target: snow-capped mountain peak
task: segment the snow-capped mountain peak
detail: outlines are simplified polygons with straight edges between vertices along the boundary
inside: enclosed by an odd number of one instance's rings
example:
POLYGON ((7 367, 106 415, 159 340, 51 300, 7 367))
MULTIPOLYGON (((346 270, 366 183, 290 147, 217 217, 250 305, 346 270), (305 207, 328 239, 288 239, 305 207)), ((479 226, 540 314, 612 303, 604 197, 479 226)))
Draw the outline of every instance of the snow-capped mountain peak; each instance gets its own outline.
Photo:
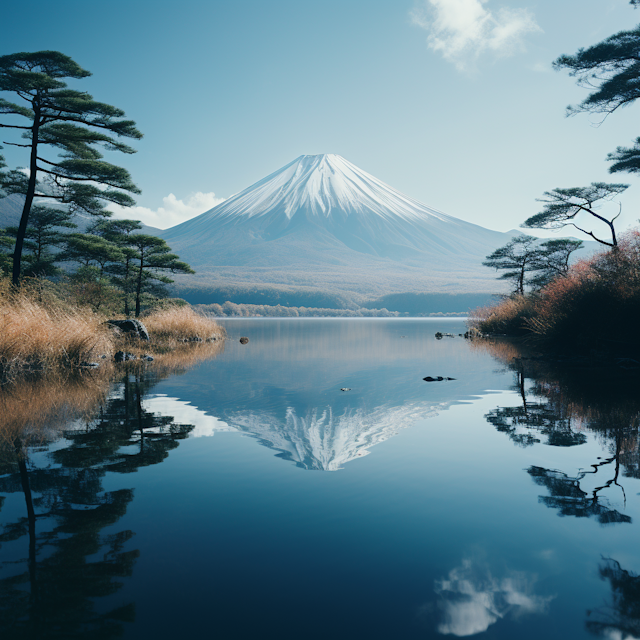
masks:
POLYGON ((425 216, 432 216, 442 219, 450 219, 446 215, 409 198, 336 154, 303 155, 217 206, 209 213, 218 217, 256 217, 278 212, 290 219, 297 213, 303 211, 308 215, 326 218, 337 213, 342 215, 365 214, 390 218, 399 217, 411 221, 425 216))

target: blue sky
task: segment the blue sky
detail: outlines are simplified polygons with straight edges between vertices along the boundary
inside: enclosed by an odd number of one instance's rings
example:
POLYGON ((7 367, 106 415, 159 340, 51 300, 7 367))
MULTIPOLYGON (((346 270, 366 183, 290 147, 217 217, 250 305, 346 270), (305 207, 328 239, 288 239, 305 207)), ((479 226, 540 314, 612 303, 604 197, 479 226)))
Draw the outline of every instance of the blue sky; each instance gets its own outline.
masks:
MULTIPOLYGON (((607 174, 606 154, 640 135, 640 103, 616 113, 599 127, 594 116, 564 117, 565 106, 587 95, 565 73, 552 71, 550 64, 559 54, 573 52, 640 22, 640 13, 623 0, 372 0, 276 0, 149 2, 116 0, 106 3, 34 0, 28 11, 17 3, 4 3, 0 17, 4 29, 0 54, 56 48, 94 73, 91 78, 73 83, 99 99, 123 108, 145 134, 134 156, 114 155, 111 159, 127 167, 142 191, 135 214, 147 223, 167 227, 203 211, 303 154, 337 153, 406 194, 454 216, 495 229, 509 230, 540 209, 535 200, 547 188, 580 186, 598 180, 632 183, 623 198, 622 227, 636 223, 640 213, 640 187, 637 177, 607 174)), ((14 149, 6 154, 11 164, 27 164, 14 149)))

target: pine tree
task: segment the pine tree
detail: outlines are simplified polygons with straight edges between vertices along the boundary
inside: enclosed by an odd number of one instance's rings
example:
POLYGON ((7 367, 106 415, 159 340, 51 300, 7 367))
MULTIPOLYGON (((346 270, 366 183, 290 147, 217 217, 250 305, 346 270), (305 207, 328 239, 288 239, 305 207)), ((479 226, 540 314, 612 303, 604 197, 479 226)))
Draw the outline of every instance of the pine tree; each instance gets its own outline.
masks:
POLYGON ((167 272, 192 274, 196 272, 188 264, 179 260, 178 256, 172 253, 170 248, 164 240, 155 236, 144 234, 132 234, 131 239, 131 246, 136 250, 135 263, 135 317, 139 317, 141 310, 141 299, 144 292, 156 292, 158 284, 169 284, 174 281, 162 274, 167 272))
MULTIPOLYGON (((630 105, 640 98, 640 24, 633 29, 619 32, 588 48, 582 48, 574 55, 562 55, 554 63, 555 68, 568 70, 571 76, 576 77, 579 85, 588 88, 591 92, 580 104, 567 107, 569 115, 584 112, 608 115, 619 109, 630 105)), ((611 173, 621 172, 640 173, 640 136, 634 142, 632 147, 618 147, 615 152, 608 154, 608 160, 613 163, 609 169, 611 173)), ((630 4, 636 7, 640 6, 640 0, 631 0, 630 4)))
POLYGON ((130 302, 136 286, 134 262, 137 255, 136 251, 132 246, 132 237, 135 232, 141 229, 143 225, 137 220, 100 220, 92 226, 91 232, 102 237, 118 246, 124 256, 121 260, 107 265, 107 270, 111 277, 111 282, 123 292, 124 312, 126 316, 130 316, 130 302))
POLYGON ((481 264, 506 272, 500 275, 500 279, 511 280, 514 284, 514 292, 523 296, 528 272, 537 268, 537 261, 538 255, 535 248, 536 238, 525 234, 522 234, 513 238, 505 245, 497 249, 481 264))
MULTIPOLYGON (((34 206, 31 211, 29 222, 26 230, 23 251, 26 249, 28 253, 23 257, 23 261, 28 263, 28 268, 23 270, 23 275, 30 276, 49 276, 56 275, 60 271, 55 265, 63 256, 59 253, 54 253, 52 249, 60 248, 66 241, 66 236, 62 229, 76 228, 78 226, 71 222, 72 214, 64 210, 40 206, 34 206)), ((7 227, 4 231, 14 240, 18 232, 18 227, 7 227)))
POLYGON ((541 212, 527 219, 521 226, 527 228, 560 229, 567 226, 571 226, 588 235, 601 244, 612 247, 617 247, 617 238, 614 223, 620 214, 621 210, 612 219, 597 210, 598 204, 603 201, 611 200, 626 190, 629 185, 621 184, 602 183, 598 182, 586 187, 563 189, 559 188, 544 193, 544 197, 538 200, 546 204, 541 212), (593 219, 606 225, 611 236, 611 240, 604 239, 593 232, 585 229, 576 223, 579 214, 588 214, 593 219))
POLYGON ((0 98, 0 115, 9 116, 0 127, 21 131, 24 142, 6 143, 29 150, 28 175, 21 171, 0 172, 0 184, 6 193, 19 193, 26 197, 14 248, 12 273, 14 285, 19 283, 23 246, 34 198, 45 198, 64 204, 72 212, 83 211, 92 215, 109 215, 102 205, 105 201, 124 206, 133 206, 134 200, 128 193, 140 193, 126 170, 104 160, 99 148, 131 154, 136 150, 118 141, 120 137, 140 139, 142 135, 131 120, 125 120, 123 111, 113 106, 95 101, 89 93, 68 89, 64 78, 81 79, 92 75, 69 57, 55 50, 0 56, 0 91, 15 93, 23 101, 19 104, 0 98), (58 157, 45 157, 50 148, 62 150, 58 157), (14 124, 16 116, 27 118, 28 125, 14 124))
POLYGON ((64 254, 66 260, 80 263, 81 267, 77 270, 73 276, 74 281, 81 286, 85 293, 82 297, 97 310, 102 306, 108 296, 110 284, 107 269, 108 264, 121 262, 124 258, 122 250, 114 243, 102 237, 92 234, 75 233, 67 235, 66 248, 64 254))
POLYGON ((576 240, 568 238, 562 238, 548 240, 540 244, 537 251, 535 275, 530 281, 531 285, 537 289, 546 285, 556 278, 565 276, 569 270, 570 257, 573 252, 581 248, 584 243, 580 240, 576 240))

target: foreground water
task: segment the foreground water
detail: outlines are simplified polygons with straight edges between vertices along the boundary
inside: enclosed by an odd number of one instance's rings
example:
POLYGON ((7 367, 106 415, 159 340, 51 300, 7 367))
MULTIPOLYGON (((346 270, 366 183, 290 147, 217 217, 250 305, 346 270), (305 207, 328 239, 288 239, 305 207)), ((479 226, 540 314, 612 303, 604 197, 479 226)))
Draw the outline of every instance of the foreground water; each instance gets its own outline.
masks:
POLYGON ((82 382, 63 390, 69 400, 46 413, 44 397, 53 393, 37 386, 5 394, 0 403, 5 430, 0 459, 0 638, 7 638, 342 638, 436 638, 444 635, 498 638, 640 638, 638 411, 640 404, 631 372, 612 386, 597 376, 544 371, 507 345, 476 346, 456 335, 466 329, 460 320, 227 320, 230 339, 216 357, 182 366, 128 370, 108 387, 82 382), (456 378, 450 381, 424 383, 428 375, 456 378), (437 341, 435 331, 457 334, 437 341), (240 335, 250 336, 248 346, 238 344, 240 335))

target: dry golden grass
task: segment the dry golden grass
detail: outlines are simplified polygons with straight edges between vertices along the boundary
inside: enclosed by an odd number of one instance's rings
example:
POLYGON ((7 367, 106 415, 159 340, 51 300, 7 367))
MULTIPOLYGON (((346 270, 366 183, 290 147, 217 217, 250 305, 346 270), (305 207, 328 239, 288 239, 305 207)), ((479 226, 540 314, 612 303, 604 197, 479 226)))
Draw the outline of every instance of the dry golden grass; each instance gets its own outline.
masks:
POLYGON ((223 339, 226 334, 223 328, 212 319, 196 312, 191 306, 172 306, 152 312, 142 319, 150 334, 153 341, 159 341, 165 343, 192 341, 210 341, 223 339))
POLYGON ((534 314, 534 301, 528 297, 518 295, 504 299, 496 305, 479 308, 472 311, 468 322, 469 326, 483 333, 488 334, 525 335, 529 332, 526 321, 534 314))
POLYGON ((58 366, 77 367, 84 362, 94 360, 103 354, 110 354, 113 350, 113 341, 110 333, 102 324, 103 318, 87 308, 78 308, 41 297, 26 288, 16 291, 3 282, 0 288, 0 365, 2 374, 6 376, 17 370, 32 369, 50 369, 58 366))

